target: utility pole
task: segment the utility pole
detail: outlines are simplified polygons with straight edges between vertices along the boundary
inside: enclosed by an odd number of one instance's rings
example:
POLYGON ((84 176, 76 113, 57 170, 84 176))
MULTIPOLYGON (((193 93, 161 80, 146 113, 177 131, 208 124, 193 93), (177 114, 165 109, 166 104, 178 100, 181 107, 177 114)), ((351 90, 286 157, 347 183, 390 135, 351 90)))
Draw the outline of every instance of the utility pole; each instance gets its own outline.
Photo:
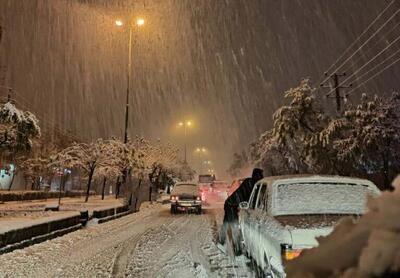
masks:
MULTIPOLYGON (((335 96, 334 97, 336 100, 336 109, 338 113, 341 111, 341 107, 342 99, 346 99, 346 96, 343 97, 340 90, 343 89, 352 87, 352 84, 346 85, 341 85, 339 79, 341 77, 347 76, 346 75, 346 73, 340 73, 342 74, 334 73, 329 76, 329 79, 333 80, 332 81, 334 86, 326 84, 321 84, 321 87, 326 88, 331 88, 331 91, 325 96, 330 97, 331 93, 335 92, 335 96)), ((325 72, 325 76, 328 76, 327 72, 326 74, 325 72)))

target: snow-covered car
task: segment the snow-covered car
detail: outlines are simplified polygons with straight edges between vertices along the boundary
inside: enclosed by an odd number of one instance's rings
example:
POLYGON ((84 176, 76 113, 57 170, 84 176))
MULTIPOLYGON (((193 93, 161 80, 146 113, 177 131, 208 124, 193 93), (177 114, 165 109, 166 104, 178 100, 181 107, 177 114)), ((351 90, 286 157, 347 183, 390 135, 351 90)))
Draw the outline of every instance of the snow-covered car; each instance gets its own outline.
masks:
POLYGON ((181 210, 194 210, 197 214, 201 214, 202 210, 202 203, 200 191, 198 185, 193 183, 177 183, 174 187, 171 193, 170 199, 171 207, 171 213, 174 214, 181 210))
POLYGON ((268 277, 285 277, 284 268, 284 261, 293 259, 300 255, 302 250, 312 248, 318 245, 316 238, 330 234, 334 226, 342 217, 349 216, 356 218, 365 213, 367 195, 378 196, 380 192, 373 183, 367 180, 334 176, 285 176, 281 177, 270 177, 262 179, 254 187, 249 202, 240 203, 239 222, 243 243, 243 251, 255 261, 261 273, 268 277))

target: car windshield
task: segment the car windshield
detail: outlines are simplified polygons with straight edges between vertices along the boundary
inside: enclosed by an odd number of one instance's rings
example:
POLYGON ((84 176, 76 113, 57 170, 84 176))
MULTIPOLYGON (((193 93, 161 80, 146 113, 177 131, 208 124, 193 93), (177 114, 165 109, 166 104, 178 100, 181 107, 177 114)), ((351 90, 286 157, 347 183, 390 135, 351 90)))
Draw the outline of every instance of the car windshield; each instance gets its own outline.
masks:
POLYGON ((372 194, 372 190, 365 185, 352 183, 316 182, 306 182, 302 183, 292 183, 278 184, 272 207, 272 215, 289 215, 312 214, 363 214, 365 210, 367 192, 372 194))

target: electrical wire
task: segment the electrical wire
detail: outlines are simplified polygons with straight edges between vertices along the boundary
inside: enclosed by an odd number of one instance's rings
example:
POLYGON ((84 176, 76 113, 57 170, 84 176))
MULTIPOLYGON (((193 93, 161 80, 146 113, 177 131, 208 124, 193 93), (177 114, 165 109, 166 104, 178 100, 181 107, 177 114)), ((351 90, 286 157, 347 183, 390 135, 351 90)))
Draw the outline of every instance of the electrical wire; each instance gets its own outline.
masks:
POLYGON ((362 78, 372 72, 377 68, 382 65, 383 65, 388 61, 392 59, 396 54, 400 53, 400 48, 392 54, 381 62, 373 67, 373 68, 370 69, 366 72, 359 76, 356 76, 356 78, 357 80, 362 78))
POLYGON ((352 42, 340 56, 325 72, 329 72, 347 53, 361 38, 381 17, 395 2, 397 0, 394 0, 385 7, 377 16, 367 27, 356 39, 352 42))
MULTIPOLYGON (((352 55, 345 60, 340 66, 335 69, 335 71, 337 71, 341 69, 345 64, 359 52, 365 45, 381 31, 400 11, 400 7, 396 12, 394 12, 392 16, 388 17, 390 18, 386 20, 383 25, 376 30, 359 48, 355 51, 354 51, 352 55)), ((323 84, 324 83, 330 78, 329 74, 321 83, 323 84)))
POLYGON ((364 84, 368 82, 386 70, 395 64, 400 61, 400 56, 399 58, 395 60, 384 68, 379 71, 366 80, 359 84, 346 94, 347 95, 351 94, 353 92, 357 89, 364 84))
MULTIPOLYGON (((400 40, 400 36, 399 36, 393 41, 377 54, 372 58, 368 61, 361 67, 348 77, 342 82, 345 83, 355 75, 363 69, 373 61, 377 59, 377 58, 394 44, 398 41, 400 40)), ((335 91, 335 88, 334 88, 326 94, 328 96, 335 91)), ((400 12, 400 9, 399 10, 400 12)))

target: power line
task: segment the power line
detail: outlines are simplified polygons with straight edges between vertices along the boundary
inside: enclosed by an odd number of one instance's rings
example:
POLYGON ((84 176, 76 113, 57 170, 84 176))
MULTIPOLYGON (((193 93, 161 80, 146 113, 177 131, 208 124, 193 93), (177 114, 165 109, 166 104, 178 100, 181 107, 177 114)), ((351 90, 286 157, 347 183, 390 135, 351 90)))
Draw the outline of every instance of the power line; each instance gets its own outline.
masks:
MULTIPOLYGON (((353 54, 349 57, 338 67, 337 67, 335 71, 337 71, 341 69, 345 64, 359 52, 365 45, 381 31, 400 11, 400 7, 390 18, 385 21, 383 25, 379 28, 363 43, 357 50, 353 52, 353 54)), ((329 77, 324 79, 321 83, 325 83, 329 78, 329 77)))
POLYGON ((338 59, 324 72, 326 72, 328 73, 347 53, 361 38, 381 17, 391 6, 397 0, 393 0, 388 6, 381 11, 378 15, 367 27, 353 42, 354 43, 351 43, 338 59))
MULTIPOLYGON (((395 30, 397 30, 400 24, 398 23, 396 23, 389 31, 382 35, 380 39, 375 42, 375 44, 368 49, 364 51, 363 52, 363 53, 365 57, 367 53, 368 55, 373 50, 377 48, 382 41, 387 39, 391 33, 395 30)), ((361 61, 363 60, 363 57, 360 57, 353 62, 352 61, 352 65, 356 65, 361 61)))
MULTIPOLYGON (((357 70, 345 80, 343 81, 346 82, 356 74, 366 67, 368 65, 373 61, 375 60, 383 53, 395 43, 400 40, 400 36, 397 37, 397 38, 388 45, 371 59, 365 63, 362 67, 357 70)), ((333 89, 326 95, 330 95, 334 90, 333 89)), ((400 12, 400 9, 399 10, 400 12)))
POLYGON ((350 94, 360 87, 362 85, 368 82, 386 70, 395 64, 400 61, 400 57, 388 65, 384 68, 379 71, 375 74, 373 75, 369 78, 361 83, 357 86, 353 88, 350 92, 347 93, 350 94))
POLYGON ((400 48, 388 57, 378 64, 376 65, 372 68, 361 75, 356 77, 357 79, 357 80, 362 78, 363 77, 367 75, 373 71, 380 66, 385 64, 385 63, 393 58, 396 54, 400 53, 400 48))

